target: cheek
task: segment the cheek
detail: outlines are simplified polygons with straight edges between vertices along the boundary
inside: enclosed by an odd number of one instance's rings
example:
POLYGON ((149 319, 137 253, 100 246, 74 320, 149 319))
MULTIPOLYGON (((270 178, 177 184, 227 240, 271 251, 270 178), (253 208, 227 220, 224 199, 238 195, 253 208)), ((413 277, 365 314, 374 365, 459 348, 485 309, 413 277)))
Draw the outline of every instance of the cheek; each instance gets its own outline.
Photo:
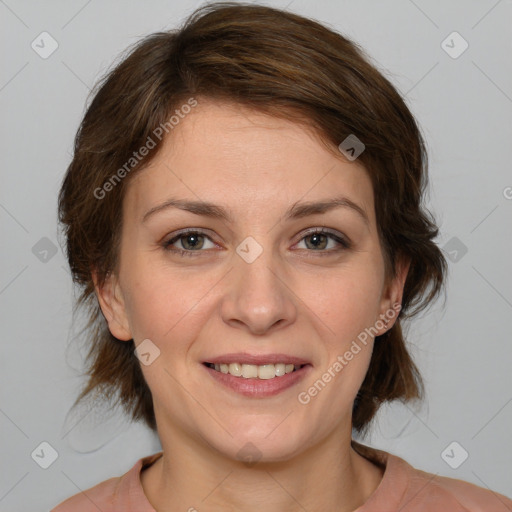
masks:
POLYGON ((371 328, 375 325, 378 315, 381 289, 378 275, 367 272, 357 272, 354 268, 338 274, 336 278, 330 279, 316 296, 311 298, 311 304, 316 304, 318 315, 322 322, 318 323, 324 334, 323 343, 325 351, 319 374, 315 378, 325 383, 327 390, 318 401, 318 405, 322 404, 329 411, 325 414, 330 418, 337 418, 341 411, 349 410, 367 372, 373 349, 373 337, 371 328))
POLYGON ((216 281, 185 272, 171 271, 148 261, 133 264, 126 272, 130 277, 128 289, 127 311, 135 341, 149 338, 160 347, 172 345, 173 350, 178 350, 196 335, 201 325, 198 316, 204 314, 204 307, 207 303, 206 296, 209 289, 214 285, 216 281))
POLYGON ((298 294, 321 322, 322 329, 328 334, 328 338, 336 340, 336 344, 356 337, 362 331, 374 324, 378 317, 382 287, 382 277, 379 269, 368 264, 363 266, 358 264, 333 271, 328 277, 319 281, 318 278, 304 279, 298 294))

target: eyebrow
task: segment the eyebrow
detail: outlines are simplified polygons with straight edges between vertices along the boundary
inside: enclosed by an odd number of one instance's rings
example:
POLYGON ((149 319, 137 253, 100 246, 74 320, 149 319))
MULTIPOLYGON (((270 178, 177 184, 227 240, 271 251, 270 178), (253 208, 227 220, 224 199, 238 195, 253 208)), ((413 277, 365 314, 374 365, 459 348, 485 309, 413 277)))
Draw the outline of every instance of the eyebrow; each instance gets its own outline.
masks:
MULTIPOLYGON (((364 221, 367 226, 370 226, 369 219, 364 209, 349 198, 342 196, 337 197, 324 200, 299 203, 295 203, 284 215, 284 220, 288 220, 297 219, 317 214, 323 214, 336 208, 344 207, 356 212, 364 221)), ((223 207, 210 202, 171 198, 163 203, 152 208, 145 213, 142 218, 142 223, 146 222, 149 218, 158 212, 172 208, 177 208, 198 215, 226 221, 233 224, 233 216, 223 207)))

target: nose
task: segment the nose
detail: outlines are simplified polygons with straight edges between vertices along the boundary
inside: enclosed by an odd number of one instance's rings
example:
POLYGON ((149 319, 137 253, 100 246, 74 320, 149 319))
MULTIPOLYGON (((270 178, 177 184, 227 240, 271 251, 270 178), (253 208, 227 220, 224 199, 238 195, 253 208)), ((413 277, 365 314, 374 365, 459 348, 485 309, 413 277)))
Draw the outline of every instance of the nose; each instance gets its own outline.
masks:
POLYGON ((295 321, 297 313, 296 298, 293 292, 287 284, 286 272, 280 264, 273 260, 272 250, 264 250, 252 263, 245 260, 237 254, 234 258, 234 267, 229 273, 228 282, 221 309, 223 320, 233 327, 242 328, 255 335, 267 334, 274 330, 281 329, 295 321))

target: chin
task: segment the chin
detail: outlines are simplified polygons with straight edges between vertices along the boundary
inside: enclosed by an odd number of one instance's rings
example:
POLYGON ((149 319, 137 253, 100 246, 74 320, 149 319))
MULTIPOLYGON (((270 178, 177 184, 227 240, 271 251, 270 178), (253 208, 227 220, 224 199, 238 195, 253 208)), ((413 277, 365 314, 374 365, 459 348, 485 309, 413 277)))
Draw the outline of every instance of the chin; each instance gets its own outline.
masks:
POLYGON ((306 448, 306 440, 303 431, 302 435, 290 429, 290 425, 286 425, 283 429, 284 424, 278 427, 279 422, 273 422, 273 426, 269 429, 267 421, 264 425, 256 426, 253 424, 248 428, 236 431, 232 431, 233 437, 227 442, 229 443, 227 456, 233 459, 245 461, 250 463, 263 462, 280 462, 288 460, 294 457, 306 448))

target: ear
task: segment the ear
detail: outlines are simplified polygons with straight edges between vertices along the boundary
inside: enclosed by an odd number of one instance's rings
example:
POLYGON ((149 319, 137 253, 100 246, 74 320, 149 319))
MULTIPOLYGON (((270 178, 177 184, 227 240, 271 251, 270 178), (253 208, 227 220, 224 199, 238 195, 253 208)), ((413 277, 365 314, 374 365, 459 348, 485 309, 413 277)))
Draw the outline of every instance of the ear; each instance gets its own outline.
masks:
POLYGON ((133 338, 129 324, 124 300, 120 286, 115 274, 110 273, 102 287, 98 285, 97 273, 93 270, 92 277, 96 293, 100 307, 109 327, 111 334, 120 340, 128 341, 133 338))
POLYGON ((396 275, 387 279, 385 286, 382 293, 381 300, 379 320, 379 324, 388 322, 381 330, 380 335, 391 329, 396 321, 401 307, 404 287, 410 266, 411 260, 402 256, 397 259, 396 268, 396 275))

